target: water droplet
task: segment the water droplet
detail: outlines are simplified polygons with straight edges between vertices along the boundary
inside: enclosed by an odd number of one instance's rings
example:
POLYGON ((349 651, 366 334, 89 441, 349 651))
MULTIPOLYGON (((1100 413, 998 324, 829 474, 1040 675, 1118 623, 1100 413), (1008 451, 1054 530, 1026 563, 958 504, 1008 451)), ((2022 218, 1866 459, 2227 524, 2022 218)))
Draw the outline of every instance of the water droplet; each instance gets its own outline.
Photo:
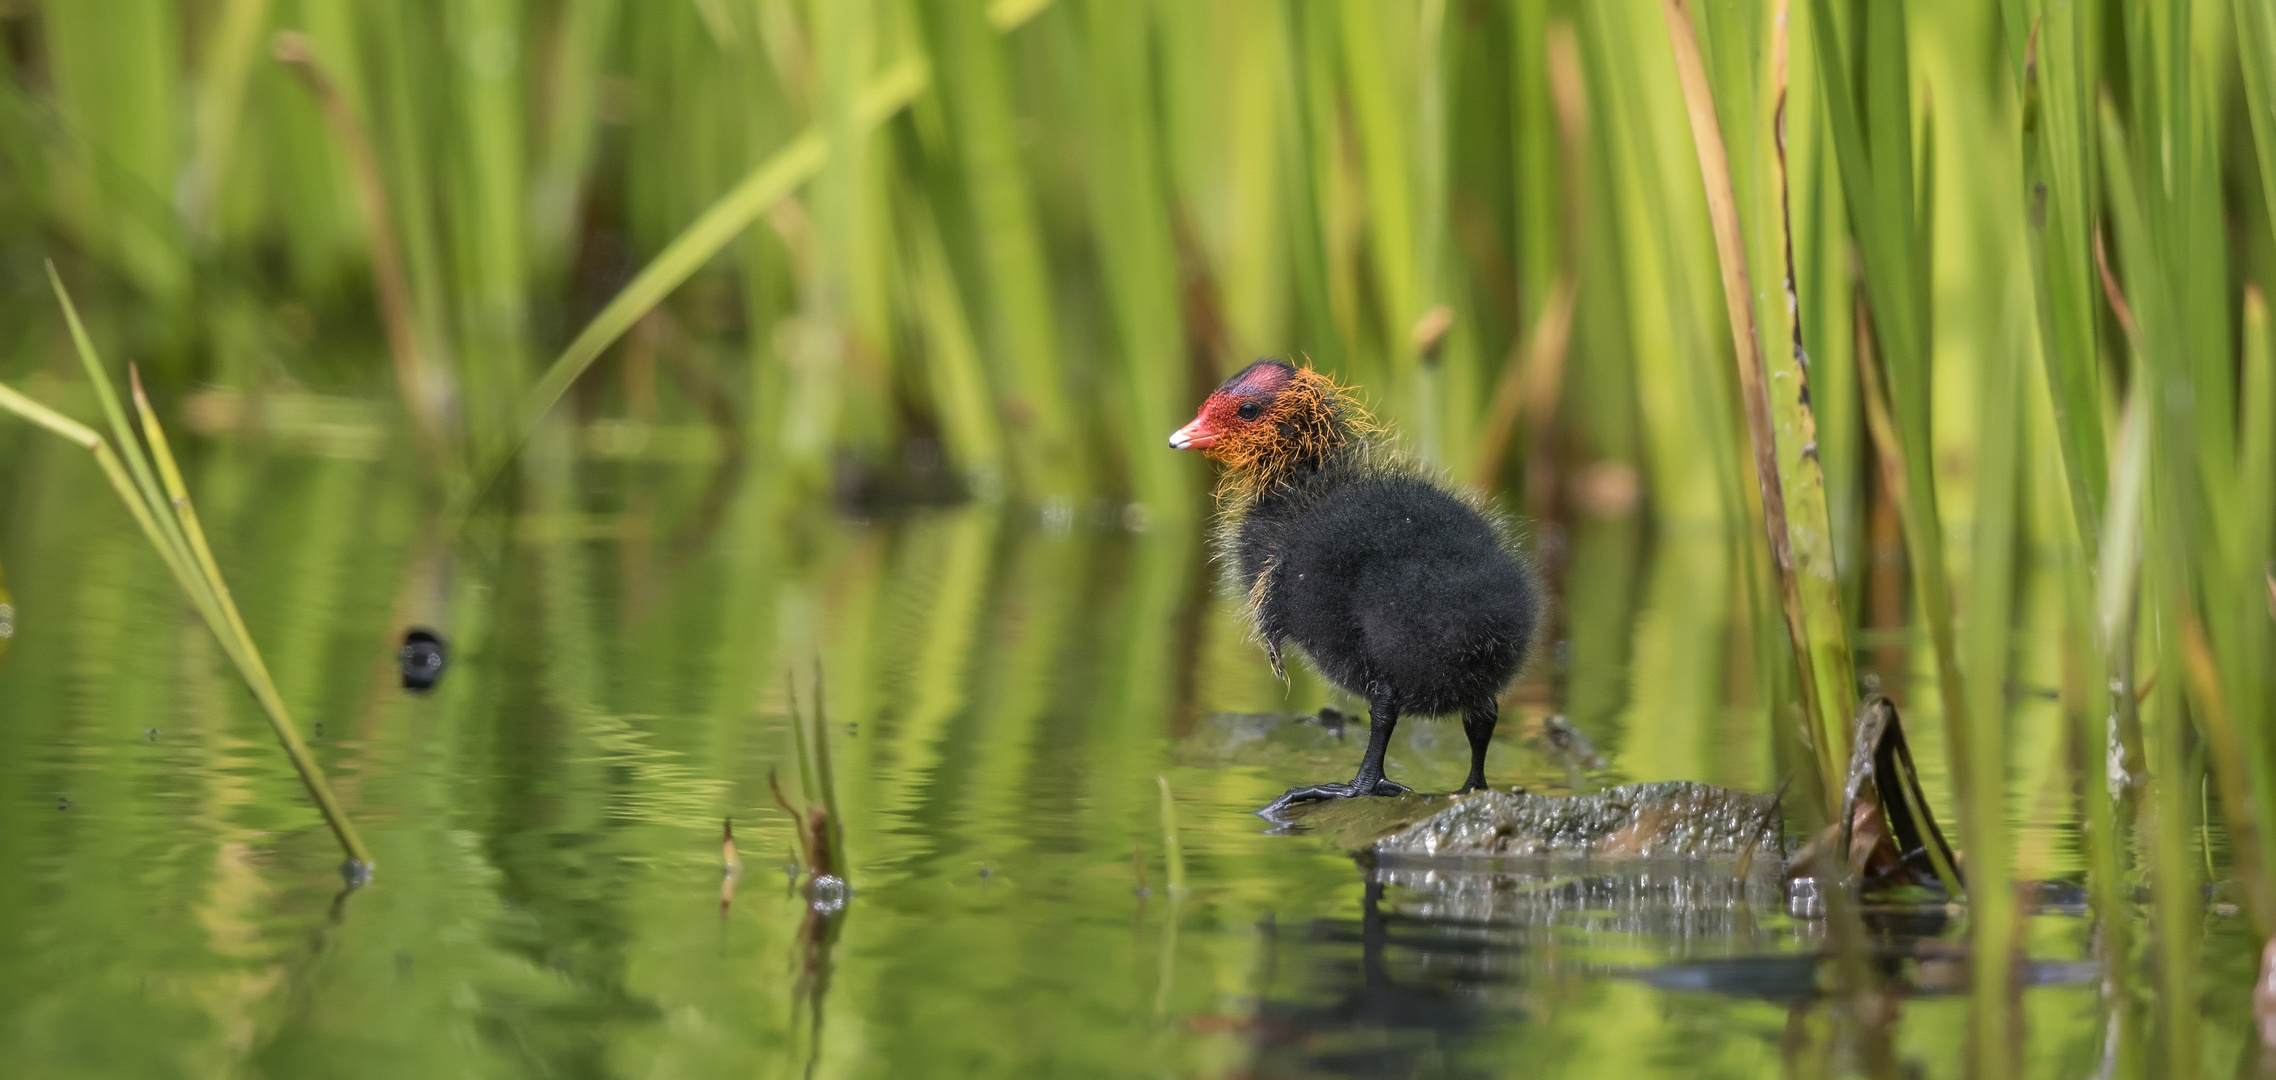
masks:
POLYGON ((808 883, 806 891, 809 904, 813 911, 827 915, 841 911, 850 899, 851 889, 847 882, 833 875, 818 875, 808 883))

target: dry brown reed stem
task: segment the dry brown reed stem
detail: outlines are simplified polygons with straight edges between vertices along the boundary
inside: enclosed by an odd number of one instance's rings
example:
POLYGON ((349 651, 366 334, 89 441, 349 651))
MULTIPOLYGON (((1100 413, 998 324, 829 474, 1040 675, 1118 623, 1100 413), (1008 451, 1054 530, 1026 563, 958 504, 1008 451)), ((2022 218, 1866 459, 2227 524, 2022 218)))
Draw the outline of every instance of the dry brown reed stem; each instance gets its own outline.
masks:
POLYGON ((731 817, 723 820, 722 841, 722 879, 720 893, 720 911, 723 918, 728 914, 743 867, 734 838, 731 817))
POLYGON ((443 396, 420 346, 412 304, 379 163, 367 129, 333 79, 315 55, 305 34, 280 30, 273 39, 274 56, 291 70, 318 104, 333 135, 346 158, 365 229, 377 300, 400 394, 418 437, 420 450, 430 469, 439 473, 447 459, 448 433, 439 402, 443 396))
POLYGON ((2139 351, 2142 343, 2140 328, 2132 309, 2109 264, 2101 230, 2097 228, 2093 235, 2093 252, 2100 283, 2114 315, 2131 344, 2139 351))
POLYGON ((826 876, 841 876, 835 847, 830 843, 831 823, 829 816, 819 803, 809 803, 802 808, 794 806, 782 792, 776 771, 769 769, 770 790, 777 807, 792 819, 801 864, 811 879, 826 876))

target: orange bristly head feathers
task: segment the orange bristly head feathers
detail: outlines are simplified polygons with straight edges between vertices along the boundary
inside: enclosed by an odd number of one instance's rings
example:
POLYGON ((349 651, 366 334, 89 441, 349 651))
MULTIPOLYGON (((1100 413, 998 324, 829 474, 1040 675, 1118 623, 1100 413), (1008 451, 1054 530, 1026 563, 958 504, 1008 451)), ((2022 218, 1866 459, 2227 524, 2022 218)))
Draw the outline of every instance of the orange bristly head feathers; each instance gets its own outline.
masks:
POLYGON ((1258 361, 1227 379, 1204 401, 1194 420, 1170 436, 1170 445, 1177 449, 1196 449, 1227 466, 1224 492, 1251 500, 1297 474, 1303 467, 1321 465, 1342 446, 1378 433, 1375 423, 1351 392, 1317 371, 1270 359, 1258 361))

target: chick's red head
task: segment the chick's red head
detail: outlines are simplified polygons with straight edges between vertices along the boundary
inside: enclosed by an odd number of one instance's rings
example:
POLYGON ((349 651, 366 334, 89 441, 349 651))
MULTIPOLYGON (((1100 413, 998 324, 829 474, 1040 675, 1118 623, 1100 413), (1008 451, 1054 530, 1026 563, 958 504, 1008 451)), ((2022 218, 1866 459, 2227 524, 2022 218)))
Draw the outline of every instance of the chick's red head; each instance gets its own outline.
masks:
POLYGON ((1168 438, 1172 449, 1196 449, 1230 467, 1235 473, 1250 473, 1269 483, 1300 463, 1319 460, 1368 423, 1365 413, 1349 394, 1320 372, 1270 359, 1257 361, 1224 381, 1202 404, 1195 418, 1168 438))
POLYGON ((1277 437, 1273 423, 1286 408, 1279 399, 1295 378, 1295 368, 1277 361, 1260 360, 1230 377, 1206 398, 1193 421, 1173 433, 1168 440, 1173 449, 1197 449, 1218 460, 1239 460, 1252 445, 1277 437))

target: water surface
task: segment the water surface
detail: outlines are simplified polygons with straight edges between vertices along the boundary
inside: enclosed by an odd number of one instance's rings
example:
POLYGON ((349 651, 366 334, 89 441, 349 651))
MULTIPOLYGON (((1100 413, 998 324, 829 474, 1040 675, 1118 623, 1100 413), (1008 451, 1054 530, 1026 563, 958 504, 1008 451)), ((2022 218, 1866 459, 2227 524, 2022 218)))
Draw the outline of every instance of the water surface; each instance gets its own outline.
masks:
MULTIPOLYGON (((1312 835, 1276 835, 1249 812, 1289 785, 1348 775, 1360 747, 1310 723, 1267 745, 1228 746, 1225 714, 1308 714, 1334 699, 1300 672, 1284 687, 1243 635, 1194 534, 1127 530, 1138 517, 1112 505, 943 508, 855 519, 758 476, 709 506, 704 469, 582 464, 528 487, 525 510, 475 545, 445 546, 403 464, 196 443, 189 478, 254 635, 380 864, 373 886, 344 894, 334 846, 226 662, 83 457, 33 443, 0 476, 0 560, 15 595, 17 634, 0 663, 0 1006, 0 1048, 21 1076, 776 1076, 1813 1075, 1844 1064, 1826 1045, 1842 1007, 1813 992, 1822 929, 1745 890, 1682 897, 1576 873, 1507 879, 1362 864, 1312 835), (816 933, 795 885, 791 828, 769 792, 773 774, 798 798, 788 733, 790 679, 804 698, 820 661, 855 895, 839 920, 816 933), (414 623, 444 631, 454 662, 434 694, 404 693, 390 651, 414 623), (1158 777, 1172 789, 1189 890, 1169 891, 1158 777), (721 825, 731 819, 744 872, 723 891, 721 825)), ((1731 609, 1730 552, 1719 538, 1598 520, 1557 535, 1568 587, 1554 636, 1506 708, 1493 779, 1545 789, 1664 778, 1772 788, 1772 750, 1731 609), (1556 710, 1593 739, 1606 767, 1577 771, 1528 738, 1556 710)), ((2060 966, 2086 956, 2086 922, 2063 908, 2032 916, 2024 936, 2051 985, 2024 991, 2032 1074, 2085 1076, 2101 1055, 2102 1004, 2060 966)), ((1892 945, 1908 994, 1882 1033, 1907 1068, 1957 1076, 1968 1003, 1946 993, 1960 922, 1936 917, 1892 945)), ((2013 800, 2040 877, 2076 874, 2076 836, 2043 782, 2061 742, 2054 708, 2026 702, 2015 714, 2023 752, 2013 800)), ((2215 1062, 2241 1054, 2248 964, 2234 920, 2215 920, 2207 1033, 2215 1062)), ((1391 751, 1394 777, 1442 791, 1462 775, 1459 726, 1409 722, 1391 751)), ((1914 731, 1933 789, 1943 785, 1932 722, 1914 731)))

